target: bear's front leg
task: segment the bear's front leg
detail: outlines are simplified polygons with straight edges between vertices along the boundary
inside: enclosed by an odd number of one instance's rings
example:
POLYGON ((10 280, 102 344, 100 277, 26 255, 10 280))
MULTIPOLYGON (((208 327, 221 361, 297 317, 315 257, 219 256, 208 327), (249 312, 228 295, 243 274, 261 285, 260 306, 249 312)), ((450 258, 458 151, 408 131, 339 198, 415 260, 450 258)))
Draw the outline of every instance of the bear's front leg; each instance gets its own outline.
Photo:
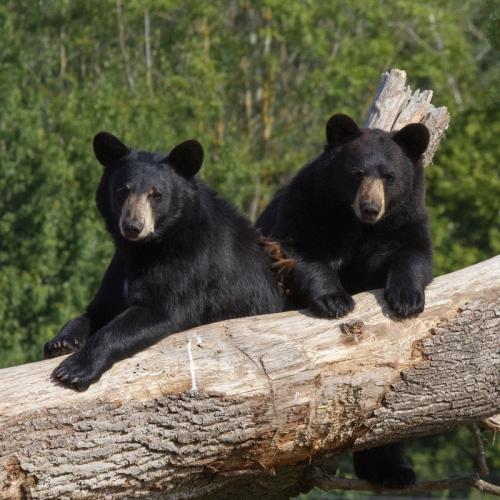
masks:
POLYGON ((84 346, 88 338, 119 314, 126 307, 123 297, 123 286, 124 280, 121 269, 121 264, 114 256, 104 276, 98 291, 84 313, 65 324, 54 338, 46 343, 44 347, 44 359, 50 358, 78 351, 84 346))
POLYGON ((84 391, 93 383, 100 379, 103 373, 109 369, 116 362, 126 358, 152 345, 174 331, 178 331, 177 324, 170 320, 164 319, 149 308, 136 306, 128 309, 114 319, 104 327, 90 337, 84 347, 66 359, 54 370, 52 377, 56 382, 79 391, 84 391))
POLYGON ((74 352, 81 348, 85 345, 87 339, 90 334, 90 319, 84 316, 78 316, 65 324, 55 337, 44 345, 44 358, 47 359, 74 352))
POLYGON ((395 255, 388 273, 384 294, 384 298, 395 315, 401 318, 411 317, 423 312, 425 304, 425 288, 430 282, 432 278, 432 258, 430 252, 420 252, 409 250, 403 250, 395 255))

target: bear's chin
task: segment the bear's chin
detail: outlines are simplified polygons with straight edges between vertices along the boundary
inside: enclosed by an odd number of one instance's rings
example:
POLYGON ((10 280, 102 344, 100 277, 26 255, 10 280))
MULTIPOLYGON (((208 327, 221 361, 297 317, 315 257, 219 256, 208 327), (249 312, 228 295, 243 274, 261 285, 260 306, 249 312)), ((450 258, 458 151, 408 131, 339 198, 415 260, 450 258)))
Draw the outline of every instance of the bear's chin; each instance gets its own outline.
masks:
POLYGON ((377 224, 383 218, 381 217, 375 216, 377 217, 364 217, 358 218, 363 224, 372 225, 377 224))
POLYGON ((360 214, 355 213, 355 216, 358 220, 360 222, 363 224, 370 225, 374 225, 378 223, 383 219, 384 215, 385 214, 379 215, 381 214, 374 216, 364 216, 360 214))

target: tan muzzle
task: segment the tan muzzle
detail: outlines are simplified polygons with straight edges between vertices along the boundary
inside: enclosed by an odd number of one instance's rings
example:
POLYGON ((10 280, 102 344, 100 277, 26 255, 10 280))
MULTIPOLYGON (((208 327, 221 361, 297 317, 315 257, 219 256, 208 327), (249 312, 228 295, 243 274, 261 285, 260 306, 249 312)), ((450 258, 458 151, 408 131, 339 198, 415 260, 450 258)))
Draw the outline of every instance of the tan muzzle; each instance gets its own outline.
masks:
POLYGON ((356 215, 362 222, 372 224, 378 222, 383 216, 385 212, 385 193, 383 180, 376 177, 364 177, 359 187, 352 207, 356 215))

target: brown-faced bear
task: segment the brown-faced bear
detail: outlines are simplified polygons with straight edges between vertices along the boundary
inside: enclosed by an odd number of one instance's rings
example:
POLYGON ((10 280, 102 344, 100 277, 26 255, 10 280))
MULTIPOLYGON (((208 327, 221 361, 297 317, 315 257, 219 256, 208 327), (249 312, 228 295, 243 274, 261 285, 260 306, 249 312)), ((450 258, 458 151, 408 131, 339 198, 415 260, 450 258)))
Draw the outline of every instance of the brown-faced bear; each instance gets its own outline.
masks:
MULTIPOLYGON (((410 124, 398 131, 389 133, 381 130, 361 129, 349 116, 338 114, 331 117, 326 126, 327 145, 321 155, 300 170, 290 183, 279 191, 257 222, 257 226, 264 235, 280 242, 286 254, 295 260, 295 266, 290 276, 291 299, 295 307, 307 307, 318 316, 332 318, 343 316, 354 309, 352 294, 377 288, 384 288, 384 297, 393 314, 399 318, 419 314, 425 306, 425 288, 432 279, 432 247, 424 198, 424 173, 422 158, 429 141, 429 130, 422 124, 410 124)), ((359 477, 389 487, 401 487, 415 482, 415 474, 405 461, 399 443, 357 453, 354 459, 355 471, 359 477)))
POLYGON ((82 315, 69 321, 54 338, 45 345, 44 354, 46 358, 74 352, 54 370, 53 377, 62 384, 83 391, 116 362, 152 345, 169 334, 219 320, 282 311, 284 299, 271 268, 271 258, 259 244, 256 230, 226 202, 204 184, 196 175, 203 161, 203 148, 197 141, 191 140, 177 145, 169 154, 138 151, 129 148, 111 134, 102 132, 94 137, 95 155, 104 168, 96 196, 97 206, 114 241, 115 252, 97 293, 82 315))

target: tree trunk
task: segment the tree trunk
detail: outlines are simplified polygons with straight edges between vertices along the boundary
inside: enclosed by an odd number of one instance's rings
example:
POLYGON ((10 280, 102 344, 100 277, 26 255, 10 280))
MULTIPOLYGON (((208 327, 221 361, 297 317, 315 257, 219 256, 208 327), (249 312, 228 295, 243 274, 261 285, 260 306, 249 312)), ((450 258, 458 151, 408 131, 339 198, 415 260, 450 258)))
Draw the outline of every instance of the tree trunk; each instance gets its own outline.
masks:
POLYGON ((417 318, 397 322, 390 319, 380 290, 357 295, 355 312, 339 320, 317 320, 305 312, 291 312, 220 322, 173 335, 146 351, 116 365, 85 393, 77 393, 50 383, 50 373, 62 359, 49 360, 0 370, 0 464, 0 482, 4 498, 84 498, 89 496, 195 498, 210 495, 229 498, 233 487, 248 492, 267 480, 270 492, 279 482, 280 494, 268 495, 277 498, 312 487, 304 466, 288 470, 282 466, 305 463, 327 452, 353 450, 417 436, 438 433, 500 412, 499 356, 500 304, 500 256, 437 279, 428 288, 426 310, 417 318), (293 488, 286 490, 287 479, 293 488), (277 470, 279 481, 272 477, 277 470))

